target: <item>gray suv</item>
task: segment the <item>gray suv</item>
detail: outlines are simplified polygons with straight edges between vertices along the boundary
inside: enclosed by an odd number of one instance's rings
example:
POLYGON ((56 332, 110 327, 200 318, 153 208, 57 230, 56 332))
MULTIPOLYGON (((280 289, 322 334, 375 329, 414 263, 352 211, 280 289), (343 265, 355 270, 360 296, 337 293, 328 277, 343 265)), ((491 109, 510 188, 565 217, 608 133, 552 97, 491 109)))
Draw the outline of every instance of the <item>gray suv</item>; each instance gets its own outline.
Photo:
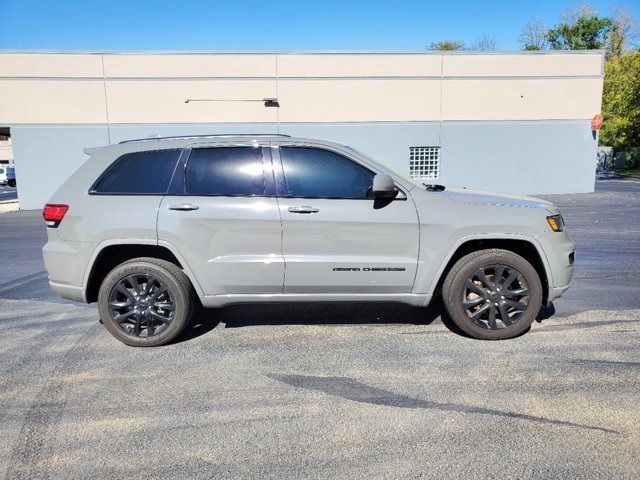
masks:
POLYGON ((56 192, 43 212, 49 238, 42 250, 52 289, 64 298, 84 302, 97 302, 103 324, 116 338, 131 346, 158 346, 174 340, 188 324, 196 306, 219 307, 235 303, 262 302, 379 301, 424 306, 441 294, 447 314, 464 333, 479 339, 507 339, 525 332, 541 309, 568 289, 572 277, 575 247, 556 205, 539 199, 425 185, 393 171, 358 151, 331 142, 278 135, 236 135, 147 139, 84 150, 92 157, 56 192))

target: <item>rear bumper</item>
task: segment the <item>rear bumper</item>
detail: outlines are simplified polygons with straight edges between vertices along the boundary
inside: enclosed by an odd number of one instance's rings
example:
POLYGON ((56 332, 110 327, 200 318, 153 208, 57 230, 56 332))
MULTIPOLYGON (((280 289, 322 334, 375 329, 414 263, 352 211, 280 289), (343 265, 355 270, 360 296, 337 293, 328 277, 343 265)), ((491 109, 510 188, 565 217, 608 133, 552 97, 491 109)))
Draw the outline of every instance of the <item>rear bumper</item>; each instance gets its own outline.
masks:
POLYGON ((43 249, 43 255, 45 267, 48 273, 50 286, 60 297, 80 302, 85 302, 84 275, 91 255, 95 247, 93 243, 62 241, 51 237, 43 249))

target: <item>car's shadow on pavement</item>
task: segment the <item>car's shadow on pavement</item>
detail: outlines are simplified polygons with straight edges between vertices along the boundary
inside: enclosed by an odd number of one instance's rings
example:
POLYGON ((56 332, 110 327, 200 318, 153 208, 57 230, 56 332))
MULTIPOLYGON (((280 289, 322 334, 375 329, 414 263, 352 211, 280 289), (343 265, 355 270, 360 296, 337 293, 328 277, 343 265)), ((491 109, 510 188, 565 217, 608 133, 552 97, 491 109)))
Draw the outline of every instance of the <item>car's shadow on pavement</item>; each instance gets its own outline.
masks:
MULTIPOLYGON (((254 326, 325 325, 344 326, 382 324, 428 325, 439 319, 447 329, 456 334, 468 338, 472 338, 455 325, 444 308, 441 297, 436 296, 427 307, 414 307, 400 303, 356 302, 277 303, 234 305, 217 309, 206 309, 198 306, 192 321, 182 334, 173 343, 179 343, 199 337, 222 325, 226 328, 240 328, 254 326)), ((556 312, 552 303, 549 307, 542 307, 536 319, 538 323, 551 317, 556 312)), ((526 329, 520 336, 530 331, 526 329)))
POLYGON ((253 326, 322 325, 349 326, 353 325, 388 324, 428 325, 442 316, 443 308, 441 299, 436 298, 426 307, 414 307, 400 303, 354 302, 281 303, 235 305, 217 309, 198 308, 191 323, 174 343, 190 340, 205 334, 222 324, 227 328, 240 328, 253 326))

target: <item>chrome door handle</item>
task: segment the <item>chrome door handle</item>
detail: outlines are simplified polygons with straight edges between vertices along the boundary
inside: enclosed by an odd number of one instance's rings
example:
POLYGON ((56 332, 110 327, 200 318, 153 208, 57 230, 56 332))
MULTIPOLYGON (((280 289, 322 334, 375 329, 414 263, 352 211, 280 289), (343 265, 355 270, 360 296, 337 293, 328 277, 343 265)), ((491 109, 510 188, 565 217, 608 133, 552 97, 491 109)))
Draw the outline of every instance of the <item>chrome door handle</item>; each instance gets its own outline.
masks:
POLYGON ((309 214, 314 213, 318 213, 320 209, 309 206, 300 206, 298 207, 288 207, 288 211, 292 213, 309 214))
POLYGON ((198 210, 199 206, 187 203, 183 203, 185 204, 171 204, 166 207, 170 210, 181 211, 189 211, 198 210))

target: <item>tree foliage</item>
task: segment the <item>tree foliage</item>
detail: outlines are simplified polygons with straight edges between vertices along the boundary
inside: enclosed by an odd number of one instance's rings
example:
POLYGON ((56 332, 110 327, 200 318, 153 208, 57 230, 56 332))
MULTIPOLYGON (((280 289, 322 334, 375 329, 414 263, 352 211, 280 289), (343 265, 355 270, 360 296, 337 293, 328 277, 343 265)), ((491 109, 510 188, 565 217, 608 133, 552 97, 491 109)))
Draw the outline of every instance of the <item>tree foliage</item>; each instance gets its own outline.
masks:
POLYGON ((431 43, 427 48, 428 50, 439 51, 462 51, 466 50, 489 51, 495 51, 497 48, 497 42, 494 36, 484 34, 470 46, 461 41, 455 40, 444 40, 431 43))
POLYGON ((613 19, 603 17, 599 17, 593 13, 586 15, 582 15, 573 20, 562 22, 547 31, 547 39, 552 49, 559 50, 582 50, 601 49, 605 46, 607 38, 614 25, 613 19))
POLYGON ((429 50, 444 51, 457 51, 466 49, 464 42, 453 40, 442 40, 444 41, 435 42, 431 43, 428 48, 429 50))
POLYGON ((640 49, 607 61, 605 67, 602 113, 605 121, 600 136, 600 144, 611 146, 618 152, 622 151, 629 152, 636 160, 640 159, 640 49))
POLYGON ((534 51, 548 48, 559 50, 605 49, 607 59, 621 56, 625 52, 633 49, 640 35, 637 24, 632 14, 618 6, 613 8, 614 17, 601 17, 585 3, 563 13, 561 22, 551 28, 547 29, 539 17, 533 17, 524 26, 519 40, 523 50, 534 51))

